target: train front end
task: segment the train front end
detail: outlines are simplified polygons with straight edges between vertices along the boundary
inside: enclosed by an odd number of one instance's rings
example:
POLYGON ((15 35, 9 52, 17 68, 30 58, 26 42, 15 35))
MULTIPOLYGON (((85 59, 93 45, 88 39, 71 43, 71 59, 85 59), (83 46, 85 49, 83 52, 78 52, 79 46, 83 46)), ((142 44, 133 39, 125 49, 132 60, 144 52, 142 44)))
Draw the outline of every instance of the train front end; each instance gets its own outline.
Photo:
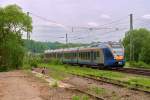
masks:
POLYGON ((104 54, 105 58, 104 56, 105 60, 104 65, 108 67, 123 67, 125 65, 124 52, 124 48, 122 44, 117 42, 112 42, 107 44, 107 48, 104 49, 104 54))
POLYGON ((112 54, 115 61, 115 64, 114 65, 119 67, 123 67, 125 65, 124 52, 124 48, 122 44, 120 43, 114 43, 110 45, 111 47, 112 54))

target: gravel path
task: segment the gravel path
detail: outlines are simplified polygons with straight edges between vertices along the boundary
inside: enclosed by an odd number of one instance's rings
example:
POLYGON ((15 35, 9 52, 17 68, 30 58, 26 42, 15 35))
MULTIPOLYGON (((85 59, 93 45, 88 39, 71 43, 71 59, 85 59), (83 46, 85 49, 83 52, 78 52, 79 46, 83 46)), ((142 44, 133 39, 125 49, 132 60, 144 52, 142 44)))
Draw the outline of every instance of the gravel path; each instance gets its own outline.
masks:
POLYGON ((45 95, 40 92, 42 92, 40 88, 41 88, 42 85, 37 85, 40 83, 36 83, 35 80, 33 80, 31 81, 30 77, 26 75, 20 71, 15 71, 11 72, 4 72, 0 73, 0 100, 45 100, 41 97, 45 95))

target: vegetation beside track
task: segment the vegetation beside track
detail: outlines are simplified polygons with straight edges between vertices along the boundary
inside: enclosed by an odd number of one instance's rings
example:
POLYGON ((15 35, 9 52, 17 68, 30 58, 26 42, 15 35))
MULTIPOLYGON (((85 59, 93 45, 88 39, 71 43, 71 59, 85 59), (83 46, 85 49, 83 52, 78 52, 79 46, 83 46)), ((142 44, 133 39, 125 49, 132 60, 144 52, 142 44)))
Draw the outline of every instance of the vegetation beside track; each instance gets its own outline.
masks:
POLYGON ((141 61, 137 62, 133 61, 129 62, 126 62, 125 68, 126 67, 131 68, 135 68, 146 69, 150 69, 150 64, 147 64, 141 61))
POLYGON ((60 78, 60 80, 64 79, 67 75, 68 74, 72 74, 82 76, 98 78, 105 79, 105 80, 116 84, 120 84, 130 88, 137 88, 145 91, 149 91, 150 93, 150 81, 149 77, 138 75, 133 75, 124 73, 109 71, 100 70, 94 69, 83 67, 67 65, 55 64, 40 64, 41 67, 46 67, 51 70, 50 74, 53 78, 54 77, 59 80, 60 78))

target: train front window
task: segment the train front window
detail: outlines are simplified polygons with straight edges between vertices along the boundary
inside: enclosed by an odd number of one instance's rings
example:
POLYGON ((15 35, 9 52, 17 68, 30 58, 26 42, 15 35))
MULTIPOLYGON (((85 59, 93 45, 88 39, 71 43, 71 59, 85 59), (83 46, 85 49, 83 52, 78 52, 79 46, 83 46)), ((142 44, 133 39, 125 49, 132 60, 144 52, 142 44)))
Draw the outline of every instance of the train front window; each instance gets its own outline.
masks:
POLYGON ((124 55, 123 50, 123 48, 112 48, 114 56, 115 55, 116 56, 120 55, 118 56, 123 56, 124 55))
POLYGON ((116 44, 111 46, 112 48, 113 54, 116 56, 124 56, 123 46, 122 48, 121 44, 116 44))

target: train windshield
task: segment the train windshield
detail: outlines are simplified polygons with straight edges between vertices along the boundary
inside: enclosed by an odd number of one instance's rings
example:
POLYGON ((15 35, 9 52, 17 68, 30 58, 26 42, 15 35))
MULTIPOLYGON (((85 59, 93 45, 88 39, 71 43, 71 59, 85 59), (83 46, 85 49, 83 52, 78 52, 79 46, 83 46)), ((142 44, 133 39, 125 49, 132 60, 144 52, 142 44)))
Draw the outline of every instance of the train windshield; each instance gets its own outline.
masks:
POLYGON ((119 56, 123 56, 124 55, 123 50, 122 48, 113 48, 113 51, 114 55, 119 56))
POLYGON ((124 52, 123 47, 119 44, 115 44, 117 45, 112 45, 113 54, 116 56, 124 56, 124 52))

